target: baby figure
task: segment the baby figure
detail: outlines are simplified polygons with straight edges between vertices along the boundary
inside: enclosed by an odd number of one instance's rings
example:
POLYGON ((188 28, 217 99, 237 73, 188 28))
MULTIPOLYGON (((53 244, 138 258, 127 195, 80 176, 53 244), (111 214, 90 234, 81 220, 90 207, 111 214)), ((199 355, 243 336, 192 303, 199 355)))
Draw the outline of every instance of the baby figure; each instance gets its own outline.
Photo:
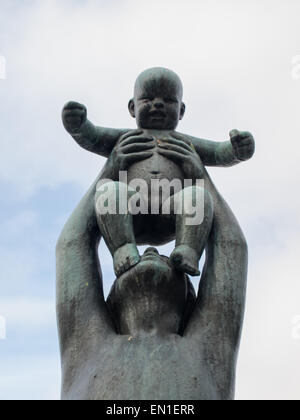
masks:
POLYGON ((99 155, 109 158, 107 162, 95 196, 95 210, 100 230, 113 257, 115 273, 117 277, 140 262, 140 257, 137 244, 162 245, 176 238, 175 248, 170 257, 170 261, 176 269, 193 276, 199 275, 199 262, 207 241, 213 221, 214 207, 211 195, 205 188, 204 184, 196 181, 203 179, 203 165, 212 166, 230 166, 250 158, 254 152, 254 141, 251 133, 234 130, 230 131, 230 141, 214 142, 179 133, 174 131, 185 112, 182 84, 178 76, 172 71, 162 68, 153 68, 143 72, 137 79, 134 90, 134 98, 129 101, 129 112, 136 120, 137 130, 103 128, 94 126, 87 118, 87 112, 84 106, 75 102, 69 102, 63 109, 63 122, 65 127, 80 146, 99 155), (152 188, 167 180, 172 187, 168 194, 162 194, 162 188, 152 188), (131 186, 136 184, 136 180, 142 180, 147 187, 138 191, 131 186), (107 201, 114 202, 114 212, 107 211, 107 201), (130 210, 133 202, 143 211, 137 213, 130 210), (119 177, 120 172, 127 175, 125 179, 119 177), (198 212, 201 216, 199 220, 194 216, 198 212))

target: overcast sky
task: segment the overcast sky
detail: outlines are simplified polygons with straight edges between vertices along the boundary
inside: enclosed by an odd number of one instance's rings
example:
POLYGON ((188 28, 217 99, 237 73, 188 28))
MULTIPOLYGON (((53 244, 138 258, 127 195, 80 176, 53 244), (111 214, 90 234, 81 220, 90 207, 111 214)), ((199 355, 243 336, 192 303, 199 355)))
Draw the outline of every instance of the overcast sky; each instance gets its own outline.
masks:
MULTIPOLYGON (((232 168, 209 168, 210 172, 219 190, 235 213, 247 238, 250 253, 246 315, 238 364, 236 394, 237 399, 300 399, 300 296, 299 263, 300 205, 299 191, 300 159, 300 0, 200 0, 151 0, 0 0, 0 131, 1 146, 0 161, 1 214, 0 223, 0 337, 2 320, 6 319, 6 340, 0 340, 0 399, 58 399, 60 390, 60 371, 55 314, 55 243, 66 220, 97 175, 106 160, 80 149, 62 127, 60 113, 63 105, 69 100, 76 100, 87 105, 89 117, 97 125, 135 128, 134 121, 128 114, 127 104, 132 94, 135 78, 144 68, 162 66, 175 70, 183 80, 186 115, 179 127, 180 131, 200 137, 218 141, 227 140, 229 131, 234 128, 251 131, 256 139, 256 154, 252 160, 232 168)), ((100 248, 106 294, 113 280, 110 257, 103 243, 100 248)))

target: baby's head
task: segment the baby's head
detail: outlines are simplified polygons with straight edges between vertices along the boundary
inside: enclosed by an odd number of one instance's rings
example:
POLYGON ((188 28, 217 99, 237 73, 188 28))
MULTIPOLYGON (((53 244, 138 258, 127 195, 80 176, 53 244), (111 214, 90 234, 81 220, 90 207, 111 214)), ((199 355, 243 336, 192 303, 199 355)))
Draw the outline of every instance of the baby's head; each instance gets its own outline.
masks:
POLYGON ((183 117, 185 110, 185 106, 182 101, 183 91, 181 80, 173 71, 163 68, 158 67, 149 69, 140 74, 136 81, 134 91, 134 98, 129 101, 129 111, 132 117, 136 118, 138 128, 165 130, 173 130, 177 127, 178 123, 183 117))

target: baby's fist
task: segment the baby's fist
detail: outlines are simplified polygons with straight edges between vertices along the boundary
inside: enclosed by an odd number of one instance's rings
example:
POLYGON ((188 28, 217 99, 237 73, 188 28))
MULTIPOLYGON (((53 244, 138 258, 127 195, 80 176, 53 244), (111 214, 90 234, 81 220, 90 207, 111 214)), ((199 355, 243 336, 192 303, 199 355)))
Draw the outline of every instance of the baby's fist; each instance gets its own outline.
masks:
POLYGON ((233 148, 234 156, 239 160, 244 161, 249 159, 253 156, 255 149, 255 144, 254 139, 251 133, 247 132, 245 132, 234 129, 230 131, 229 136, 230 134, 230 140, 233 148))
POLYGON ((64 126, 68 132, 72 133, 76 133, 81 127, 84 122, 86 122, 87 118, 87 110, 85 106, 79 103, 75 102, 71 101, 73 102, 68 102, 64 107, 62 113, 62 118, 64 126))

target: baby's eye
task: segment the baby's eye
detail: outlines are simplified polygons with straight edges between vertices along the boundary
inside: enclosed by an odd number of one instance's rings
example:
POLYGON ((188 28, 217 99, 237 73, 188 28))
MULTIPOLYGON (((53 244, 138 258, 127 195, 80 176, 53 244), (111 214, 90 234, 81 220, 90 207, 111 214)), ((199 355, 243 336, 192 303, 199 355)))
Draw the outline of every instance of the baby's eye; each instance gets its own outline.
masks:
POLYGON ((166 101, 164 102, 173 103, 177 103, 178 102, 176 98, 168 97, 163 99, 166 101))

